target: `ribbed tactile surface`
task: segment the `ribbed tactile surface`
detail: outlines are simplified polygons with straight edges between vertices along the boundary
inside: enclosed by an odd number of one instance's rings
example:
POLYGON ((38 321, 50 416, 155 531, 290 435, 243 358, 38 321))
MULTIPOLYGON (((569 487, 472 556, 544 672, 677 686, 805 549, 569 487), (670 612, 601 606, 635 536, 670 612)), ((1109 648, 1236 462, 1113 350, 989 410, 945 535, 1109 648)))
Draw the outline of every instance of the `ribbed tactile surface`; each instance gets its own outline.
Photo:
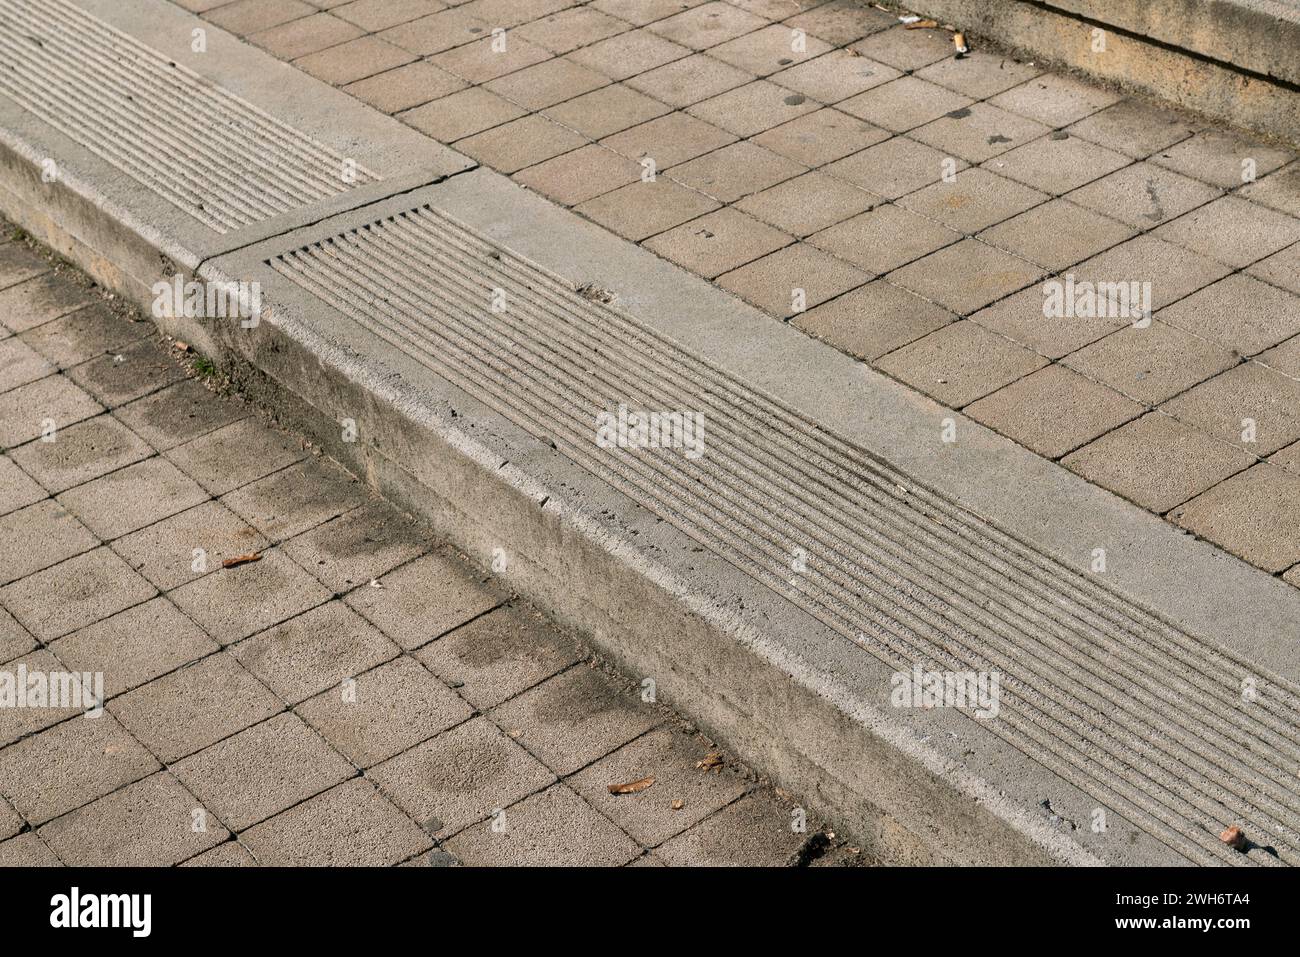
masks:
POLYGON ((268 265, 537 436, 550 438, 560 451, 898 670, 984 671, 1002 673, 1001 714, 986 725, 1016 747, 1198 863, 1250 861, 1218 841, 1221 828, 1235 822, 1287 864, 1300 862, 1300 688, 1251 669, 998 529, 620 313, 425 206, 278 257, 268 265), (705 421, 705 454, 691 461, 679 451, 603 449, 596 444, 596 414, 622 404, 641 409, 701 412, 705 421), (807 572, 790 571, 796 548, 807 550, 807 572), (1242 699, 1245 679, 1253 680, 1254 700, 1242 699))
POLYGON ((0 93, 217 232, 222 234, 379 179, 376 175, 341 156, 64 0, 0 0, 0 93))

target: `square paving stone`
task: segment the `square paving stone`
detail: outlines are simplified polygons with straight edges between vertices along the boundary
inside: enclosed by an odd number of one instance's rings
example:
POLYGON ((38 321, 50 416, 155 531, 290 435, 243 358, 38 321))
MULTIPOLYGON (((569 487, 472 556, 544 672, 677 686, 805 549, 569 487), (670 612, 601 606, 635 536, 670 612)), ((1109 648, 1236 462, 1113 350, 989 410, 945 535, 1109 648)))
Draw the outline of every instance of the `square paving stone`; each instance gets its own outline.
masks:
POLYGON ((7 584, 95 547, 101 543, 73 514, 57 502, 48 499, 0 517, 0 584, 7 584))
POLYGON ((718 284, 755 305, 770 315, 780 318, 788 318, 862 285, 873 276, 805 243, 797 243, 717 278, 718 284), (800 301, 796 301, 797 290, 802 292, 800 301))
POLYGON ((299 439, 269 427, 250 417, 213 431, 199 438, 167 450, 165 456, 214 495, 222 495, 269 475, 305 458, 307 454, 299 439))
POLYGON ((439 0, 356 0, 332 9, 333 14, 369 32, 381 30, 442 10, 446 6, 439 0))
POLYGON ((935 222, 892 203, 883 203, 878 206, 809 237, 809 243, 873 273, 882 274, 961 239, 961 234, 935 222))
POLYGON ((170 592, 171 599, 210 634, 224 645, 256 633, 323 603, 332 594, 278 549, 273 549, 262 554, 259 560, 217 570, 170 592))
POLYGON ((154 452, 144 441, 106 414, 51 432, 51 441, 42 440, 31 442, 11 453, 14 460, 53 494, 58 493, 149 457, 154 452))
POLYGON ((874 281, 794 318, 793 325, 851 355, 870 361, 924 336, 956 320, 950 312, 903 289, 883 281, 874 281))
POLYGON ((296 59, 294 65, 305 72, 325 82, 338 86, 342 86, 408 63, 415 59, 415 55, 404 49, 372 36, 363 36, 296 59))
POLYGON ((645 247, 705 278, 713 278, 793 242, 792 237, 728 206, 662 233, 646 241, 645 247))
POLYGON ((112 542, 112 548, 136 570, 161 590, 167 591, 221 569, 223 560, 262 551, 271 545, 263 536, 228 509, 216 502, 208 501, 112 542))
POLYGON ((456 142, 456 149, 503 173, 510 174, 585 145, 587 141, 582 135, 566 128, 540 115, 533 114, 456 142))
POLYGON ((1054 133, 1039 138, 986 161, 983 168, 1053 195, 1061 195, 1130 164, 1131 158, 1064 133, 1054 133))
POLYGON ((161 452, 227 425, 247 415, 247 410, 242 404, 218 396, 195 380, 186 380, 119 408, 115 416, 161 452))
POLYGON ((261 47, 277 58, 283 60, 293 60, 342 43, 362 35, 362 31, 354 25, 325 13, 321 13, 299 19, 248 35, 248 41, 261 47))
POLYGON ((851 49, 867 57, 878 60, 900 70, 915 71, 952 56, 954 51, 952 40, 946 32, 932 29, 921 29, 909 30, 900 25, 872 35, 852 44, 851 49))
POLYGON ((641 702, 634 692, 620 688, 601 672, 581 663, 499 706, 491 715, 495 723, 560 775, 567 775, 628 742, 659 723, 657 712, 641 702))
POLYGON ((314 14, 316 9, 302 0, 238 0, 238 2, 224 4, 209 13, 206 19, 224 29, 241 36, 267 29, 287 22, 314 14))
POLYGON ((473 87, 434 100, 400 114, 398 118, 414 128, 443 143, 451 143, 509 122, 525 115, 527 111, 480 87, 473 87))
POLYGON ((61 867, 62 863, 39 837, 33 832, 27 832, 0 843, 0 868, 35 867, 61 867))
POLYGON ((710 48, 709 55, 760 77, 764 77, 782 70, 794 63, 802 63, 831 50, 831 46, 815 37, 804 34, 801 43, 797 42, 795 31, 786 26, 773 24, 710 48))
POLYGON ((1194 250, 1238 268, 1242 268, 1300 240, 1300 220, 1232 196, 1227 196, 1214 201, 1160 227, 1154 235, 1194 250))
POLYGON ((207 493, 167 460, 156 456, 102 477, 61 494, 57 500, 105 541, 115 539, 208 500, 207 493))
POLYGON ((163 761, 169 764, 205 748, 283 710, 283 704, 228 654, 218 653, 169 673, 110 701, 107 708, 131 733, 163 761))
POLYGON ((638 29, 619 34, 570 52, 567 58, 574 62, 599 72, 615 80, 624 80, 691 55, 690 49, 660 37, 649 30, 638 29))
POLYGON ((1130 325, 1066 357, 1064 364, 1142 403, 1154 406, 1237 364, 1238 360, 1229 350, 1157 320, 1145 329, 1130 325))
POLYGON ((1116 246, 1074 267, 1071 271, 1077 281, 1104 282, 1151 282, 1151 309, 1159 310, 1228 274, 1229 268, 1213 260, 1153 236, 1143 235, 1116 246))
POLYGON ((1141 160, 1190 136, 1195 132, 1194 125, 1176 112, 1137 100, 1124 100, 1090 115, 1068 127, 1069 133, 1141 160))
POLYGON ((1217 189, 1146 162, 1140 162, 1119 170, 1069 193, 1070 201, 1117 219, 1137 229, 1150 229, 1216 199, 1221 193, 1217 189))
POLYGON ((1268 455, 1300 437, 1300 383, 1256 363, 1244 363, 1203 383, 1164 404, 1162 410, 1206 431, 1213 437, 1260 456, 1268 455), (1248 441, 1242 436, 1247 429, 1246 419, 1254 421, 1254 441, 1248 441))
POLYGON ((429 531, 385 503, 371 502, 285 542, 284 551, 328 587, 339 593, 364 585, 425 552, 434 541, 429 531))
POLYGON ((707 0, 596 0, 590 5, 604 12, 639 26, 645 25, 707 2, 707 0))
POLYGON ((1056 128, 1064 127, 1100 110, 1117 103, 1123 97, 1110 91, 1063 74, 1044 74, 995 96, 989 101, 992 105, 1021 115, 1056 128))
POLYGON ((235 840, 228 841, 183 862, 180 867, 257 867, 257 862, 247 850, 235 840))
POLYGON ((605 75, 564 58, 555 58, 488 82, 484 88, 527 110, 540 110, 592 91, 610 83, 610 79, 605 75))
POLYGON ((116 791, 41 827, 37 834, 65 862, 73 866, 170 866, 224 841, 230 834, 211 813, 204 813, 196 819, 195 812, 205 810, 197 800, 167 772, 163 771, 116 791), (196 824, 196 820, 204 822, 201 830, 196 824))
POLYGON ((1270 456, 1269 462, 1294 473, 1300 474, 1300 441, 1270 456))
POLYGON ((974 163, 980 163, 1034 140, 1050 131, 1044 125, 984 103, 975 103, 969 106, 952 110, 911 132, 911 137, 942 151, 974 163))
POLYGON ((745 198, 735 205, 742 211, 749 213, 787 232, 800 237, 807 236, 847 219, 873 206, 876 198, 863 190, 824 173, 813 171, 745 198))
POLYGON ((293 713, 281 713, 178 762, 170 767, 173 774, 229 827, 240 831, 311 797, 356 774, 356 769, 293 713))
POLYGON ((865 121, 833 109, 818 110, 768 130, 754 138, 754 142, 808 166, 815 167, 843 158, 890 139, 889 133, 865 121))
POLYGON ((1293 379, 1300 379, 1300 334, 1257 357, 1257 361, 1293 379))
POLYGON ((424 831, 395 807, 367 781, 356 777, 243 832, 241 841, 263 866, 382 866, 395 864, 432 847, 432 842, 424 831))
POLYGON ((558 203, 569 207, 637 181, 641 175, 641 168, 638 163, 597 144, 591 144, 515 173, 514 179, 558 203))
POLYGON ((360 767, 370 767, 468 719, 473 712, 469 705, 413 659, 402 656, 356 677, 353 684, 331 688, 297 706, 295 710, 337 749, 360 767))
POLYGON ((710 2, 651 24, 647 27, 653 32, 672 41, 697 50, 706 49, 766 26, 767 20, 724 2, 710 2))
POLYGON ((150 339, 142 339, 116 353, 102 355, 66 370, 65 375, 110 409, 117 407, 184 379, 185 375, 182 367, 163 351, 150 339))
POLYGON ((1039 283, 1006 298, 972 315, 971 319, 984 327, 1007 337, 1051 359, 1058 359, 1133 323, 1130 318, 1088 317, 1071 316, 1063 317, 1045 315, 1046 283, 1039 283))
MULTIPOLYGON (((480 84, 552 58, 552 54, 544 48, 517 37, 509 39, 503 52, 494 48, 494 39, 490 35, 432 56, 431 62, 443 69, 473 84, 480 84)), ((493 28, 503 25, 497 22, 493 28)))
POLYGON ((340 467, 326 460, 312 458, 284 469, 223 496, 222 502, 274 542, 288 539, 369 501, 369 496, 364 485, 340 467))
POLYGON ((807 834, 795 832, 792 827, 791 809, 764 793, 752 793, 657 848, 656 853, 670 866, 788 866, 796 860, 807 839, 807 834))
POLYGON ((52 374, 0 394, 0 446, 11 448, 43 435, 51 426, 60 433, 68 427, 103 411, 98 402, 64 376, 52 374))
POLYGON ((822 103, 832 104, 856 95, 895 79, 902 75, 892 67, 842 49, 837 49, 803 63, 788 68, 771 76, 772 82, 792 90, 803 93, 822 103))
POLYGON ((909 289, 959 314, 969 314, 1009 294, 1027 286, 1043 275, 1040 268, 974 240, 967 239, 937 251, 889 274, 890 281, 909 289))
POLYGON ((0 342, 0 392, 5 392, 50 375, 56 371, 56 367, 17 336, 0 342))
POLYGON ((1239 195, 1259 204, 1295 217, 1300 217, 1300 162, 1296 162, 1267 176, 1262 177, 1240 189, 1239 195))
MULTIPOLYGON (((439 53, 469 43, 490 33, 491 25, 469 12, 458 9, 447 9, 384 29, 376 35, 381 39, 423 56, 439 53)), ((539 49, 530 45, 528 49, 539 49)))
POLYGON ((108 714, 97 717, 77 717, 63 722, 0 751, 0 778, 6 781, 5 792, 31 824, 37 826, 161 769, 159 763, 108 714))
POLYGON ((4 609, 0 607, 0 664, 6 663, 30 651, 37 646, 35 639, 4 609))
POLYGON ((21 333, 101 301, 95 291, 80 284, 62 272, 47 272, 0 290, 0 322, 14 333, 21 333))
POLYGON ((483 820, 555 782, 555 775, 486 719, 476 717, 370 769, 366 774, 403 810, 439 839, 453 834, 474 823, 483 820))
POLYGON ((467 83, 426 61, 418 61, 345 85, 344 91, 387 114, 392 114, 418 106, 465 89, 467 83))
POLYGON ((1033 208, 987 229, 978 235, 981 240, 1055 271, 1063 269, 1133 237, 1136 231, 1122 223, 1062 199, 1056 199, 1033 208))
POLYGON ((0 289, 6 288, 36 277, 50 271, 50 265, 41 255, 21 243, 9 242, 0 247, 0 289))
POLYGON ((347 678, 356 676, 396 657, 400 652, 399 648, 339 601, 331 601, 231 646, 231 653, 239 662, 283 699, 294 704, 334 687, 347 678))
POLYGON ((1064 458, 1061 463, 1089 480, 1149 510, 1162 514, 1251 465, 1255 457, 1211 438, 1201 431, 1158 412, 1152 412, 1109 433, 1064 458))
POLYGON ((720 204, 699 192, 680 186, 662 176, 651 182, 640 181, 605 194, 574 207, 578 212, 627 239, 640 241, 718 208, 720 204))
POLYGON ((1261 177, 1285 165, 1296 158, 1292 153, 1219 130, 1205 130, 1166 149, 1151 158, 1151 162, 1225 189, 1234 188, 1248 182, 1247 173, 1253 171, 1254 176, 1261 177))
POLYGON ((82 672, 103 673, 105 698, 111 698, 218 650, 220 646, 165 598, 159 597, 134 606, 59 639, 51 647, 68 668, 82 672))
POLYGON ((669 63, 639 75, 629 77, 626 81, 628 85, 674 108, 681 109, 748 83, 754 79, 753 75, 703 54, 695 55, 669 63))
POLYGON ((741 797, 746 792, 746 782, 731 769, 725 768, 718 772, 705 771, 696 766, 711 750, 701 741, 669 728, 657 728, 640 737, 573 776, 567 782, 577 793, 641 844, 650 847, 657 846, 741 797), (648 789, 632 794, 611 794, 608 786, 638 780, 651 776, 656 780, 648 789), (685 802, 679 810, 672 809, 675 801, 685 802))
POLYGON ((952 182, 939 181, 898 199, 899 204, 923 216, 963 233, 972 234, 1020 213, 1049 199, 1046 194, 980 169, 969 169, 957 173, 952 182))
POLYGON ((880 369, 953 408, 958 408, 1023 377, 1047 364, 1047 360, 1035 353, 972 322, 955 322, 882 357, 878 363, 880 369))
POLYGON ((467 828, 445 843, 446 848, 459 859, 472 866, 621 866, 639 855, 643 849, 563 784, 557 784, 507 809, 492 821, 467 828))
POLYGON ((918 77, 978 100, 985 99, 1040 75, 1043 71, 1035 66, 1018 62, 1000 55, 974 50, 964 56, 946 58, 915 72, 918 77))
MULTIPOLYGON (((787 26, 803 30, 836 46, 845 45, 897 24, 895 16, 888 12, 874 7, 866 7, 853 0, 831 0, 825 3, 800 3, 805 11, 784 21, 787 26)), ((772 17, 784 16, 790 5, 782 0, 745 0, 756 11, 765 8, 772 17)))
POLYGON ((18 468, 8 456, 0 455, 0 514, 5 514, 45 498, 47 494, 40 486, 18 468))
POLYGON ((965 109, 973 105, 973 101, 966 97, 913 76, 904 76, 837 104, 837 109, 863 119, 894 132, 904 132, 927 124, 949 113, 965 109))
POLYGON ((1143 407, 1106 386, 1096 383, 1060 365, 1050 365, 979 400, 965 409, 966 414, 1047 458, 1056 459, 1136 417, 1144 411, 1143 407))
POLYGON ((491 708, 562 671, 579 660, 578 650, 573 641, 550 625, 539 613, 523 607, 507 606, 480 617, 417 651, 414 656, 430 670, 452 686, 477 709, 491 708))
POLYGON ((1285 570, 1300 560, 1300 477, 1268 463, 1260 463, 1212 488, 1170 514, 1177 523, 1258 567, 1274 573, 1285 570))
POLYGON ((82 700, 48 698, 44 707, 33 703, 26 707, 0 707, 0 749, 65 720, 88 720, 85 716, 86 708, 84 703, 87 697, 93 697, 94 689, 83 689, 81 681, 77 676, 67 676, 67 668, 47 650, 40 649, 18 659, 5 663, 2 670, 18 685, 19 674, 24 671, 29 677, 38 672, 43 673, 48 680, 58 680, 60 689, 66 686, 68 694, 74 696, 80 691, 82 700))
POLYGON ((700 191, 723 203, 731 203, 744 196, 777 184, 807 171, 805 166, 747 141, 742 141, 672 168, 666 174, 675 181, 700 191))
POLYGON ((1300 333, 1300 296, 1286 292, 1243 274, 1235 274, 1200 290, 1159 312, 1161 320, 1249 356, 1257 354, 1300 333))
POLYGON ((1295 293, 1300 293, 1300 243, 1252 265, 1246 270, 1248 274, 1295 293))
POLYGON ((735 141, 737 137, 696 118, 683 113, 673 113, 650 121, 601 140, 601 144, 623 155, 639 161, 647 157, 653 159, 658 170, 665 170, 698 156, 711 152, 735 141))
POLYGON ((430 641, 498 606, 506 598, 499 588, 453 558, 434 553, 424 556, 384 576, 380 588, 358 588, 347 595, 345 601, 405 649, 413 649, 430 641))
POLYGON ((688 107, 688 112, 719 128, 744 137, 749 137, 821 108, 820 104, 801 93, 791 91, 764 80, 758 80, 688 107))
POLYGON ((893 199, 940 181, 945 171, 945 161, 951 162, 953 171, 958 173, 967 167, 966 162, 945 156, 942 152, 900 136, 881 143, 827 166, 824 171, 883 197, 893 199))
POLYGON ((0 589, 0 601, 24 627, 42 642, 48 642, 154 596, 156 590, 105 546, 67 560, 0 589))
MULTIPOLYGON (((600 139, 649 121, 671 111, 669 107, 621 83, 615 83, 547 109, 545 113, 548 117, 594 140, 600 139)), ((584 147, 576 152, 597 147, 584 147)))

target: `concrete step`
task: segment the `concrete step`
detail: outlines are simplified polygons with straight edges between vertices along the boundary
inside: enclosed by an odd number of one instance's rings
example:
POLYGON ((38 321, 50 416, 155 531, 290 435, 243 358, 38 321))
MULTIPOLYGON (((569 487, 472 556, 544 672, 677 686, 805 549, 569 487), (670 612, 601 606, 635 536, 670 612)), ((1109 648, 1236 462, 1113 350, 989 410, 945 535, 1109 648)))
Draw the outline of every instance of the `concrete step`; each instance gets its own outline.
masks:
POLYGON ((925 0, 916 4, 917 12, 964 29, 977 41, 986 40, 1039 60, 1076 69, 1089 76, 1202 113, 1220 123, 1244 129, 1294 145, 1300 144, 1300 4, 1293 0, 1114 0, 1101 4, 1079 0, 925 0))
POLYGON ((0 19, 34 37, 25 68, 66 75, 87 117, 125 114, 147 99, 103 79, 102 50, 115 69, 153 77, 148 100, 190 124, 189 156, 146 162, 135 125, 71 123, 65 102, 0 88, 0 203, 10 217, 149 309, 157 282, 257 283, 262 307, 255 321, 159 315, 159 323, 222 363, 244 387, 393 499, 415 512, 657 689, 657 693, 888 861, 977 863, 1295 863, 1300 852, 1300 666, 1290 648, 1300 617, 1300 593, 790 328, 773 324, 741 301, 207 27, 207 54, 185 52, 198 22, 159 0, 0 0, 0 19), (285 192, 284 208, 246 208, 273 187, 262 182, 242 200, 227 184, 197 174, 233 123, 276 125, 271 162, 237 151, 258 175, 330 165, 369 172, 340 191, 285 192), (621 408, 699 416, 684 448, 636 449, 603 441, 601 415, 621 408), (917 672, 998 676, 1000 694, 973 707, 934 707, 901 698, 917 672), (1254 844, 1242 854, 1218 839, 1227 824, 1241 825, 1254 844), (48 183, 39 174, 50 156, 62 171, 48 183))

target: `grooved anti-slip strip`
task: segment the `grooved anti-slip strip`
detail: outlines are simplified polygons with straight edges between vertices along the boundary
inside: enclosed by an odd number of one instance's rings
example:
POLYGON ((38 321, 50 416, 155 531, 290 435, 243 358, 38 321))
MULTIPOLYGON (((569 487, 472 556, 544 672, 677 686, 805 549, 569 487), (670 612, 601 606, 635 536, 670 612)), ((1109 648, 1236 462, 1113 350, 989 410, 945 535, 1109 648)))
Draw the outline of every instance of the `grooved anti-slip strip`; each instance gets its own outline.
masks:
POLYGON ((539 438, 551 439, 559 451, 899 671, 923 669, 1001 674, 1000 714, 983 724, 1003 739, 1195 862, 1243 864, 1253 860, 1226 847, 1217 836, 1226 823, 1239 823, 1287 864, 1300 860, 1300 689, 1203 643, 1095 580, 1058 562, 773 399, 695 356, 618 309, 575 291, 563 281, 426 205, 279 256, 267 265, 539 438), (635 409, 699 414, 704 424, 702 454, 694 459, 672 448, 606 448, 597 442, 597 415, 622 404, 635 409), (1247 676, 1255 681, 1255 700, 1244 703, 1240 686, 1247 676), (806 555, 806 570, 791 571, 795 554, 806 555))

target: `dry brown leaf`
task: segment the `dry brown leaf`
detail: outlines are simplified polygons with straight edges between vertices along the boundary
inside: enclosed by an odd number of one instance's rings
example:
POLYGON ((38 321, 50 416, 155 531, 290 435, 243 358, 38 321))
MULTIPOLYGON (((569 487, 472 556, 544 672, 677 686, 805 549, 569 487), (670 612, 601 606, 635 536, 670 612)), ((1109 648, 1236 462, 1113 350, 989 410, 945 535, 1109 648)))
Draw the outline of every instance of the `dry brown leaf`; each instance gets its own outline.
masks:
POLYGON ((222 568, 232 568, 244 564, 259 561, 262 557, 259 552, 254 552, 223 559, 222 568))
POLYGON ((940 25, 934 20, 927 19, 903 24, 904 28, 910 30, 915 29, 932 28, 936 28, 940 25))
POLYGON ((1222 842, 1236 850, 1241 851, 1246 847, 1247 841, 1246 835, 1240 827, 1234 825, 1227 828, 1221 833, 1220 838, 1222 842))
POLYGON ((721 768, 723 764, 723 757, 721 752, 711 752, 702 759, 696 763, 696 768, 707 771, 721 768))
POLYGON ((652 775, 647 777, 626 783, 608 785, 608 792, 611 794, 631 794, 646 790, 654 784, 655 779, 652 775))
POLYGON ((675 799, 671 804, 671 809, 675 811, 679 811, 685 807, 685 802, 681 799, 675 799))

